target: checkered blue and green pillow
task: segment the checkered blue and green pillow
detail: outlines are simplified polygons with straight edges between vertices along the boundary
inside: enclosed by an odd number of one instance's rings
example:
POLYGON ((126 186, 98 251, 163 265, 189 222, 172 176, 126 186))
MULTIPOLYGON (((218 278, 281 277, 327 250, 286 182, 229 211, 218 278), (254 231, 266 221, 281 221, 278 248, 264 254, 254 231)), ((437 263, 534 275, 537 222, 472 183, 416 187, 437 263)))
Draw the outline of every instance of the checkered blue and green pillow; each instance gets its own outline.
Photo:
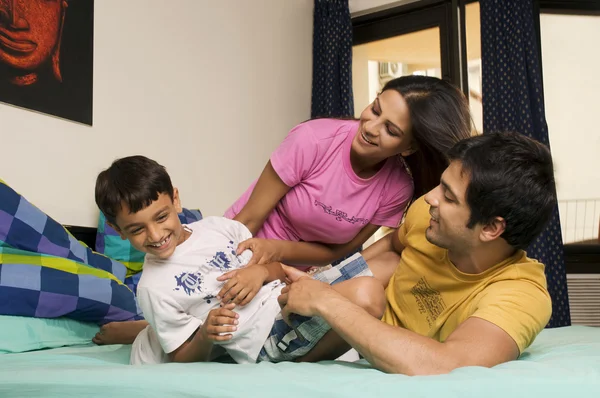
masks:
POLYGON ((132 319, 142 319, 133 292, 124 283, 127 270, 124 265, 105 256, 94 252, 76 239, 61 225, 25 199, 0 179, 0 298, 0 315, 11 315, 48 318, 64 316, 73 319, 101 324, 132 319))
MULTIPOLYGON (((127 268, 127 279, 129 279, 142 270, 144 258, 144 253, 134 248, 128 240, 123 240, 119 235, 107 222, 104 214, 100 211, 96 239, 96 250, 112 259, 124 264, 127 268)), ((185 209, 179 214, 179 218, 182 224, 188 224, 202 219, 202 213, 198 210, 185 209)))

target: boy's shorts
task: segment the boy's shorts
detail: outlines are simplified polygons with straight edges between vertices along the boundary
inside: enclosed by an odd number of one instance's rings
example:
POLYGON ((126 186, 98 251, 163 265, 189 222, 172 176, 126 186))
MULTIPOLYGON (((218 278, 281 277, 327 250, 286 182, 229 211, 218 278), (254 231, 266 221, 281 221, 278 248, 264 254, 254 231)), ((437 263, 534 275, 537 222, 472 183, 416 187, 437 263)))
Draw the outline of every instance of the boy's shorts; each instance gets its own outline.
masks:
MULTIPOLYGON (((256 361, 280 362, 292 360, 303 356, 309 352, 331 328, 321 317, 307 317, 296 315, 291 318, 294 328, 287 325, 279 312, 276 318, 270 333, 256 361)), ((336 266, 314 275, 314 279, 322 281, 331 285, 358 277, 373 275, 361 254, 357 253, 336 266)))

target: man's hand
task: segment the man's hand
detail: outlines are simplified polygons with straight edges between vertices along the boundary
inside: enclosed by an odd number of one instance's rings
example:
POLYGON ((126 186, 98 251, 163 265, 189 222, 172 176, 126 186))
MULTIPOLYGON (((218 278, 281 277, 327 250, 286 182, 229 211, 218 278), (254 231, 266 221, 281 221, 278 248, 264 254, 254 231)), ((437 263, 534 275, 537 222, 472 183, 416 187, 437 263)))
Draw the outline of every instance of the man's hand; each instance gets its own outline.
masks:
POLYGON ((253 255, 247 265, 248 266, 256 264, 266 264, 281 261, 281 255, 277 243, 280 241, 269 239, 255 238, 251 238, 240 243, 237 248, 237 255, 239 255, 246 250, 252 250, 253 255))
POLYGON ((231 303, 237 304, 243 306, 249 303, 256 295, 269 275, 269 271, 263 265, 253 265, 231 271, 222 275, 217 278, 218 281, 227 281, 216 297, 226 304, 231 303))
POLYGON ((290 285, 283 288, 281 294, 278 298, 282 316, 285 322, 291 325, 289 318, 291 314, 296 314, 306 316, 314 316, 318 315, 320 305, 328 301, 331 296, 339 295, 327 284, 313 279, 307 276, 292 281, 290 285))
POLYGON ((293 267, 282 264, 281 265, 281 266, 285 274, 285 283, 289 285, 290 284, 302 278, 311 278, 312 280, 312 276, 305 272, 293 267))
POLYGON ((233 337, 231 333, 237 330, 238 319, 239 315, 233 311, 236 305, 231 303, 219 308, 210 311, 205 322, 200 328, 200 332, 204 341, 216 342, 220 342, 229 340, 233 337))

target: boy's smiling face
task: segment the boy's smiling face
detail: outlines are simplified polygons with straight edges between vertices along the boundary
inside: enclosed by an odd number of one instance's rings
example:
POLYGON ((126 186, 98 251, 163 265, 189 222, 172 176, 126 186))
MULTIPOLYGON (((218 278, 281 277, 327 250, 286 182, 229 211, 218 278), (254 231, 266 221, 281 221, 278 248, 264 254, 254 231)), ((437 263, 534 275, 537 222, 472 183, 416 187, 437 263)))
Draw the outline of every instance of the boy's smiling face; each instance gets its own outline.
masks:
POLYGON ((178 213, 182 211, 177 188, 173 193, 173 199, 166 193, 160 193, 157 200, 153 201, 150 205, 135 213, 131 213, 127 204, 123 203, 121 208, 116 217, 116 226, 112 225, 123 239, 128 239, 135 248, 143 252, 152 254, 162 259, 170 257, 174 252, 177 246, 185 241, 188 236, 179 219, 178 213))

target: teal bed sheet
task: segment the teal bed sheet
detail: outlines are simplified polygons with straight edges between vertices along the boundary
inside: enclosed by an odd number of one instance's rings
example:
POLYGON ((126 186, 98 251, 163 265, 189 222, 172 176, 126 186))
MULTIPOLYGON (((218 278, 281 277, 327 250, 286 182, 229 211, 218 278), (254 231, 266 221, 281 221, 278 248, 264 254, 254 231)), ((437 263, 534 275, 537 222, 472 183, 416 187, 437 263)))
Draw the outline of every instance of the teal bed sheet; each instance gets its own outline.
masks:
POLYGON ((15 354, 0 355, 0 397, 115 397, 275 397, 279 398, 298 397, 435 397, 448 398, 469 396, 490 398, 511 397, 600 397, 600 328, 575 326, 564 328, 544 330, 533 344, 518 360, 491 369, 475 367, 461 368, 446 375, 413 377, 385 374, 371 368, 365 363, 326 362, 315 364, 296 364, 292 363, 245 365, 210 363, 128 366, 130 346, 87 346, 67 347, 15 354))

